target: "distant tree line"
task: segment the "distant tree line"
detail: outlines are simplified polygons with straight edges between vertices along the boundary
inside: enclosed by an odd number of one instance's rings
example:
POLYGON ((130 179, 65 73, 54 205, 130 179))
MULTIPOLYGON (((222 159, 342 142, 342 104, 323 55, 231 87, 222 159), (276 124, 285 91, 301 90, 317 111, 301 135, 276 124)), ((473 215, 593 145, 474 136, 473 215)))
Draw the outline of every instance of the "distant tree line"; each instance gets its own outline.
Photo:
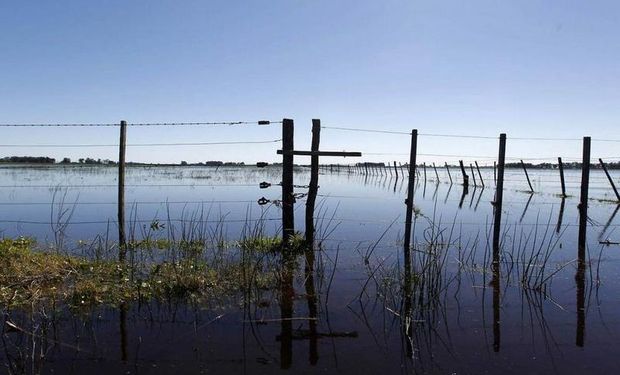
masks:
POLYGON ((22 156, 11 156, 9 157, 5 157, 0 160, 1 163, 21 163, 42 164, 55 164, 55 158, 45 157, 22 156))

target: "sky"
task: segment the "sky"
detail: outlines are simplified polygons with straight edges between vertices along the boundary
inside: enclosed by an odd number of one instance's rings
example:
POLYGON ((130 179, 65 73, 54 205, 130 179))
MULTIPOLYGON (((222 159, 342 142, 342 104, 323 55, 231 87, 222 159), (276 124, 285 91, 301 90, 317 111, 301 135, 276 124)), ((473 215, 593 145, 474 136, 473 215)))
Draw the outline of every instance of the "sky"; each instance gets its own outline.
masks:
MULTIPOLYGON (((593 136, 592 156, 620 160, 619 143, 599 140, 620 140, 620 2, 616 1, 385 1, 283 0, 261 1, 104 1, 4 1, 0 5, 0 123, 117 123, 246 121, 294 119, 296 149, 310 149, 311 119, 322 119, 321 149, 363 152, 362 159, 322 158, 325 163, 408 160, 410 136, 403 134, 387 134, 329 129, 335 127, 408 132, 416 128, 420 133, 493 136, 506 132, 508 158, 580 158, 582 136, 593 136), (567 138, 571 141, 514 140, 510 137, 567 138)), ((253 162, 278 160, 279 142, 260 144, 139 147, 131 144, 160 143, 274 141, 282 137, 279 123, 268 126, 137 127, 128 129, 128 161, 172 162, 217 160, 253 162)), ((118 144, 118 128, 0 128, 0 157, 15 155, 118 159, 118 149, 112 146, 50 148, 14 145, 118 144)), ((479 160, 484 165, 497 155, 497 139, 429 137, 418 138, 418 160, 436 163, 479 160)))

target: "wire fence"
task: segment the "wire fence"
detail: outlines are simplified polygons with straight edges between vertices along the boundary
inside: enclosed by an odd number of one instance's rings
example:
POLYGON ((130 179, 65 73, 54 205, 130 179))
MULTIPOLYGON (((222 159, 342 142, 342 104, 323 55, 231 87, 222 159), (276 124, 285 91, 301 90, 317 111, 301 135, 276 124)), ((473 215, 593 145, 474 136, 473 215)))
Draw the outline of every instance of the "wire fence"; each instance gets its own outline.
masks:
MULTIPOLYGON (((427 183, 461 184, 461 170, 456 163, 462 161, 464 172, 473 178, 470 207, 477 209, 483 193, 476 196, 475 188, 486 187, 489 201, 493 200, 494 176, 493 167, 498 155, 483 151, 495 149, 499 137, 487 135, 425 133, 418 133, 420 150, 424 152, 417 152, 418 164, 416 171, 416 199, 424 198, 427 183), (450 148, 450 153, 424 151, 426 139, 438 140, 467 141, 450 148), (485 147, 477 147, 478 142, 485 143, 485 147), (470 152, 478 149, 482 152, 470 152)), ((400 205, 403 200, 401 193, 406 187, 409 170, 407 162, 399 163, 391 159, 409 160, 408 146, 399 151, 391 146, 389 151, 384 151, 372 142, 364 142, 364 147, 361 151, 366 160, 379 160, 338 165, 322 165, 321 170, 325 173, 360 175, 359 179, 348 181, 357 184, 367 184, 369 174, 372 179, 381 181, 399 179, 401 185, 388 183, 384 190, 398 192, 397 196, 321 192, 318 197, 327 200, 385 201, 400 205)), ((194 199, 150 199, 138 198, 126 201, 127 205, 172 206, 211 205, 210 204, 255 206, 261 195, 259 181, 251 183, 235 182, 197 183, 184 176, 178 180, 169 182, 143 180, 123 184, 127 188, 147 189, 160 188, 197 188, 224 189, 227 197, 232 193, 227 190, 245 189, 234 198, 194 199), (256 196, 251 199, 246 198, 251 194, 256 196)), ((283 138, 272 137, 268 139, 227 140, 219 141, 109 143, 105 142, 47 143, 1 143, 0 149, 28 148, 35 149, 75 148, 82 149, 127 147, 146 148, 166 148, 219 145, 239 148, 239 153, 243 153, 246 145, 273 145, 273 155, 283 138)), ((554 193, 560 181, 557 169, 558 157, 552 156, 547 148, 541 148, 541 155, 508 155, 505 160, 513 167, 518 167, 521 162, 527 162, 529 168, 535 163, 548 163, 549 169, 536 169, 531 180, 537 189, 544 185, 554 193)), ((45 184, 16 181, 14 184, 1 183, 0 188, 5 191, 37 188, 54 190, 73 189, 81 190, 118 188, 118 182, 45 184)), ((284 123, 283 121, 260 120, 254 121, 180 122, 124 123, 128 127, 157 127, 186 128, 206 126, 260 126, 284 123)), ((121 128, 121 123, 4 123, 0 127, 12 128, 121 128)), ((330 132, 354 132, 367 135, 382 134, 395 137, 402 143, 408 144, 411 132, 380 129, 369 129, 339 126, 320 126, 330 132)), ((518 137, 509 137, 508 141, 546 142, 555 145, 565 143, 571 144, 571 150, 578 150, 580 138, 518 137)), ((506 189, 522 189, 528 178, 521 170, 507 169, 504 181, 508 183, 506 189)), ((52 206, 59 202, 23 199, 12 201, 0 201, 0 207, 52 206)), ((280 218, 262 217, 238 219, 202 220, 197 223, 239 223, 260 221, 277 222, 280 218)), ((611 192, 606 175, 593 174, 590 178, 594 190, 599 189, 607 196, 611 192)), ((88 199, 84 201, 74 200, 69 206, 118 206, 118 200, 106 200, 88 199)), ((1 224, 34 225, 53 225, 54 221, 38 220, 0 219, 1 224)), ((389 221, 347 217, 332 217, 335 221, 362 224, 384 224, 389 221)), ((578 174, 569 172, 565 175, 564 184, 573 191, 580 186, 582 177, 578 174)), ((68 225, 109 224, 110 220, 75 220, 64 222, 68 225)), ((445 204, 463 205, 465 194, 460 199, 451 198, 449 189, 444 199, 432 198, 445 204)), ((506 199, 504 205, 529 206, 531 199, 506 199)), ((582 157, 573 154, 561 158, 575 167, 581 163, 582 157)), ((619 143, 620 139, 591 138, 592 142, 612 144, 619 143)), ((538 199, 534 204, 544 206, 557 206, 558 202, 538 199)), ((279 204, 281 197, 271 191, 269 202, 279 204)), ((526 226, 543 226, 548 224, 524 221, 518 224, 526 226)), ((620 160, 620 156, 600 156, 605 161, 620 160)), ((458 225, 485 225, 480 222, 464 221, 458 225)), ((341 141, 341 137, 328 134, 325 138, 341 141)), ((182 223, 184 218, 167 219, 168 221, 182 223)), ((145 224, 153 220, 134 220, 135 223, 145 224)), ((309 169, 297 169, 296 174, 305 173, 309 169)), ((573 223, 564 223, 565 227, 577 226, 573 223)), ((615 227, 619 224, 608 223, 607 227, 615 227)), ((612 181, 618 181, 618 176, 612 176, 612 181)), ((308 186, 296 186, 299 190, 308 186)), ((185 194, 176 190, 174 194, 185 194)), ((269 183, 277 185, 277 180, 269 183)))

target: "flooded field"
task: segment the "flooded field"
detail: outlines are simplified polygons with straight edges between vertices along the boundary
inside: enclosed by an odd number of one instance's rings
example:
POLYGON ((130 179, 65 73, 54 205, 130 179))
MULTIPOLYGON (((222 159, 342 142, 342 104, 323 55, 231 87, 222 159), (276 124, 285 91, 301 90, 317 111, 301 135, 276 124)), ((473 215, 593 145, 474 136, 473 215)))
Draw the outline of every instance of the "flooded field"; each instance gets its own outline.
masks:
MULTIPOLYGON (((565 170, 568 197, 562 200, 558 170, 530 170, 533 195, 521 169, 505 170, 501 252, 494 264, 491 246, 495 186, 493 168, 482 168, 484 188, 480 179, 464 190, 458 168, 451 169, 452 185, 446 170, 420 172, 415 185, 413 236, 409 264, 405 258, 404 243, 407 179, 384 170, 367 175, 347 168, 321 170, 315 217, 317 233, 313 250, 300 245, 285 256, 273 250, 281 233, 281 169, 246 167, 128 167, 126 177, 127 233, 133 245, 128 260, 150 271, 129 276, 126 282, 144 287, 144 295, 96 295, 38 301, 31 295, 19 304, 17 294, 2 297, 4 318, 0 360, 8 373, 282 373, 428 373, 432 374, 525 373, 617 373, 620 369, 616 355, 620 332, 620 231, 614 194, 602 170, 591 170, 585 269, 577 261, 580 170, 565 170), (150 284, 167 281, 165 271, 148 269, 152 265, 190 265, 174 274, 198 276, 201 284, 192 290, 158 289, 150 284), (260 182, 271 183, 271 187, 260 189, 260 182), (256 203, 263 196, 269 204, 256 203)), ((115 258, 118 252, 116 215, 117 170, 111 166, 0 167, 0 227, 4 238, 31 237, 40 251, 101 261, 115 258)), ((301 193, 295 206, 295 229, 304 233, 305 197, 301 193)), ((298 166, 295 171, 296 192, 306 193, 310 170, 298 166)), ((617 171, 611 171, 616 184, 620 184, 617 171)), ((3 281, 4 292, 14 290, 3 281)))

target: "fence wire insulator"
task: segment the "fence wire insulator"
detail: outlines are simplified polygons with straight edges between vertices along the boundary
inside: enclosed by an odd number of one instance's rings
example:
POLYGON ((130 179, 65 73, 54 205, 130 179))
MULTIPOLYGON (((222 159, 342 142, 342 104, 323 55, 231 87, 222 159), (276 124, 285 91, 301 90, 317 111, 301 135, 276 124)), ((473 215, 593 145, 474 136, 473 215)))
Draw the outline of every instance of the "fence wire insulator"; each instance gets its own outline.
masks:
POLYGON ((271 202, 270 200, 265 198, 266 197, 260 197, 262 198, 258 199, 258 204, 261 205, 265 205, 271 202))
POLYGON ((260 189, 264 189, 269 188, 272 184, 268 182, 267 182, 264 181, 259 184, 260 189))
POLYGON ((260 120, 259 122, 258 120, 258 125, 269 125, 272 123, 268 120, 260 120))

